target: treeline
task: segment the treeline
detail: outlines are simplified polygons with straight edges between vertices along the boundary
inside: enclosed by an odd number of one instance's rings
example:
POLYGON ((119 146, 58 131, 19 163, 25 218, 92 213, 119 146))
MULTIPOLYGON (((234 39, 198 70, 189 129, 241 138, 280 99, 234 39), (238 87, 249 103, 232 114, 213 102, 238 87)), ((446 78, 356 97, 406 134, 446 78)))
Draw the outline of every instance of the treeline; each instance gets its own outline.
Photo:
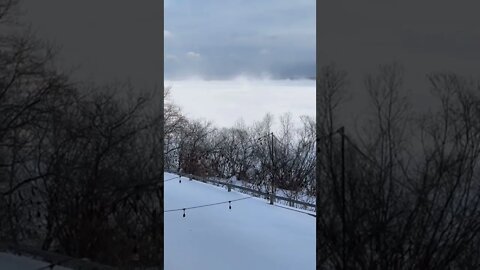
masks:
POLYGON ((248 126, 240 121, 231 128, 217 128, 209 122, 199 120, 189 119, 183 115, 179 107, 168 98, 168 88, 165 98, 165 168, 174 171, 180 171, 194 175, 227 179, 234 177, 256 189, 271 192, 273 182, 275 190, 279 188, 285 190, 285 195, 296 198, 302 195, 309 195, 313 198, 316 194, 315 173, 315 122, 313 118, 308 116, 303 116, 295 123, 290 114, 285 114, 279 118, 278 127, 279 131, 273 132, 274 117, 268 113, 262 120, 248 126))
POLYGON ((36 38, 15 22, 16 1, 0 0, 0 27, 3 31, 0 35, 0 242, 32 246, 98 262, 132 269, 131 264, 137 261, 150 265, 163 265, 163 228, 161 180, 163 176, 162 115, 161 96, 152 91, 141 94, 129 84, 116 83, 106 86, 97 86, 75 82, 66 74, 56 67, 55 53, 46 43, 36 38))
POLYGON ((364 77, 364 93, 368 96, 371 113, 362 124, 361 130, 342 125, 339 119, 339 110, 345 105, 349 90, 347 73, 334 65, 324 66, 318 73, 317 102, 318 143, 317 156, 318 183, 317 206, 317 257, 319 269, 480 269, 480 173, 479 168, 480 146, 480 82, 452 73, 431 73, 426 76, 431 94, 432 111, 425 113, 415 112, 404 86, 404 70, 401 65, 395 63, 380 66, 377 71, 364 77))

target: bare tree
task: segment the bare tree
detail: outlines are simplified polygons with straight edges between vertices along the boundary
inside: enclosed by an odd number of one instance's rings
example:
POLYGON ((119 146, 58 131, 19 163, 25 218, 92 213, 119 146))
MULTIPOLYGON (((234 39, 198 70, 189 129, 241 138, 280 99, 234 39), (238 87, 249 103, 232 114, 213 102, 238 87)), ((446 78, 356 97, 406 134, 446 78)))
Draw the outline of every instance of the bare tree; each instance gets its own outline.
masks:
POLYGON ((478 250, 473 247, 479 244, 479 184, 478 180, 479 134, 479 85, 454 74, 432 74, 428 76, 435 97, 439 100, 440 110, 420 118, 418 122, 411 121, 408 102, 402 91, 402 70, 398 64, 381 66, 377 74, 366 76, 365 85, 371 101, 374 114, 365 137, 353 139, 348 131, 338 136, 344 140, 344 145, 338 142, 333 144, 334 162, 347 164, 341 168, 332 165, 334 173, 328 173, 328 166, 319 167, 324 178, 320 178, 321 191, 319 203, 323 210, 317 213, 319 239, 320 267, 326 269, 475 269, 479 267, 478 250), (414 127, 419 127, 418 138, 405 132, 414 127), (338 173, 345 182, 344 188, 335 178, 338 173), (331 192, 321 192, 328 186, 331 192), (422 151, 410 148, 420 146, 422 151), (322 203, 331 201, 331 206, 322 203))
POLYGON ((340 220, 342 206, 340 188, 340 180, 338 174, 338 161, 336 142, 334 134, 339 127, 337 123, 337 116, 339 107, 345 101, 347 77, 346 72, 337 68, 333 63, 321 68, 317 78, 317 115, 316 119, 317 125, 317 157, 316 161, 317 195, 317 237, 318 241, 317 256, 317 265, 329 265, 338 263, 339 257, 337 252, 341 252, 342 245, 339 235, 341 235, 339 228, 343 228, 340 220))
MULTIPOLYGON (((158 108, 158 92, 132 96, 127 99, 115 93, 132 93, 136 91, 128 84, 116 84, 88 89, 85 84, 73 83, 67 74, 57 69, 55 65, 55 52, 52 47, 20 29, 21 31, 2 32, 0 39, 0 221, 0 241, 4 241, 30 245, 47 250, 52 250, 75 257, 84 257, 108 264, 133 268, 132 263, 137 259, 146 266, 163 266, 162 232, 163 225, 160 211, 163 207, 162 183, 163 171, 163 107, 158 108)), ((0 1, 0 28, 6 27, 3 20, 12 14, 15 1, 0 1)))

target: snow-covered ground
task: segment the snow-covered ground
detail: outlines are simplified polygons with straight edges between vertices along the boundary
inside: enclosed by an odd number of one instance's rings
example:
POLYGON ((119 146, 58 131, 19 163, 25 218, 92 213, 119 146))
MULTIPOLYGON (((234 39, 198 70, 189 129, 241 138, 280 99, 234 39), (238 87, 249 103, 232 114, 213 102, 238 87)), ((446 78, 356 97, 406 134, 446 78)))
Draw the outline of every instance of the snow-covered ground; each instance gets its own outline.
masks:
MULTIPOLYGON (((28 257, 15 255, 10 253, 0 252, 0 270, 33 270, 40 269, 44 267, 47 269, 51 269, 48 267, 49 263, 36 260, 28 257)), ((67 268, 59 266, 56 266, 52 269, 59 270, 68 270, 71 268, 67 268)))
MULTIPOLYGON (((227 208, 229 203, 194 209, 187 209, 183 218, 183 211, 166 212, 164 217, 165 225, 164 234, 165 270, 172 270, 207 269, 212 270, 260 269, 264 270, 315 269, 315 218, 309 215, 270 205, 265 199, 251 198, 230 203, 233 209, 227 208)), ((248 197, 248 195, 233 191, 229 193, 223 188, 183 178, 181 183, 174 181, 164 182, 165 210, 178 209, 248 197)), ((173 178, 174 174, 164 173, 165 180, 173 178)))

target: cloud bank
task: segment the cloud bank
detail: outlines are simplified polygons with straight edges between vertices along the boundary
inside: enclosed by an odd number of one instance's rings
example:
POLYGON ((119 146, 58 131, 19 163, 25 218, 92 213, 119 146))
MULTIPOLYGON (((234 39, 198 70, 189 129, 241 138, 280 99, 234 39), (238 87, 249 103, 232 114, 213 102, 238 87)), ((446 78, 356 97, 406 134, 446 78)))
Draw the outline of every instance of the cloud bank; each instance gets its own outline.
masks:
POLYGON ((170 79, 180 79, 192 76, 198 76, 208 79, 229 79, 241 74, 252 76, 263 73, 277 79, 305 77, 315 77, 315 48, 316 44, 315 17, 315 0, 268 0, 262 1, 246 0, 242 1, 238 0, 227 1, 215 0, 185 0, 179 1, 165 0, 165 55, 176 56, 165 58, 165 78, 170 79), (193 65, 190 60, 199 58, 201 56, 202 61, 193 65), (189 57, 185 59, 186 53, 189 57))

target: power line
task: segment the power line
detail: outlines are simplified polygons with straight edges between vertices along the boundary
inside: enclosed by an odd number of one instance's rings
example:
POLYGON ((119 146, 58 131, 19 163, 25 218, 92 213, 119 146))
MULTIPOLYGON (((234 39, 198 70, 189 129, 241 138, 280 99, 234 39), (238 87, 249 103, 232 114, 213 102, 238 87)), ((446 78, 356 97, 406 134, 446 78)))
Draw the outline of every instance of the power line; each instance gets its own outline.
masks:
POLYGON ((339 134, 339 131, 340 129, 333 131, 327 134, 325 134, 322 136, 320 136, 316 138, 316 142, 320 142, 319 141, 331 136, 336 135, 334 134, 339 134))
MULTIPOLYGON (((345 138, 348 143, 359 153, 368 161, 378 169, 380 170, 384 170, 380 164, 378 164, 378 162, 373 159, 359 148, 346 134, 345 137, 345 138)), ((408 189, 411 190, 408 186, 406 186, 403 182, 399 180, 394 176, 392 174, 391 179, 391 180, 395 181, 395 182, 403 187, 408 189)))

